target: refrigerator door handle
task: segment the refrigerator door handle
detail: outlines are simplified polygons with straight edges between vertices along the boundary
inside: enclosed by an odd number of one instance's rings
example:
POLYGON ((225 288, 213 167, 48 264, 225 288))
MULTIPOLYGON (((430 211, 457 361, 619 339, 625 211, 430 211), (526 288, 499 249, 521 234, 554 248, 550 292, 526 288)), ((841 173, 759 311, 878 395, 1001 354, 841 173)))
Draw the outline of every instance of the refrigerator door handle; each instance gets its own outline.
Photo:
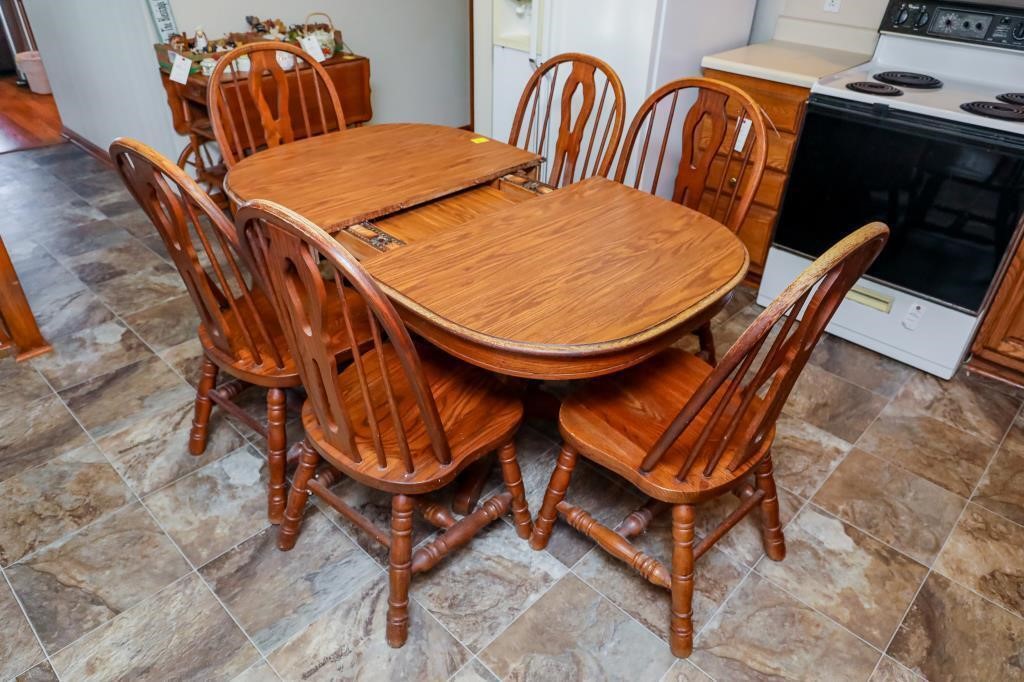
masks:
POLYGON ((543 55, 541 54, 540 17, 542 9, 542 0, 531 0, 530 5, 531 25, 530 30, 529 61, 534 70, 539 69, 543 62, 543 55))

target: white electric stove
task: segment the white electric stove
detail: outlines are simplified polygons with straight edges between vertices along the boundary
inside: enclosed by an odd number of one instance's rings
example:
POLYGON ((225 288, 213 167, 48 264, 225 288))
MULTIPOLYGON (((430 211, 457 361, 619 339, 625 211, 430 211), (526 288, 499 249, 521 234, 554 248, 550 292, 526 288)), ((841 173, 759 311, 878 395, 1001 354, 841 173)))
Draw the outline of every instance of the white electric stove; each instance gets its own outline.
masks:
POLYGON ((893 236, 880 258, 840 308, 828 331, 944 378, 952 377, 961 363, 1019 238, 1024 204, 1024 7, 960 2, 891 2, 887 8, 878 45, 871 62, 818 80, 814 87, 757 300, 766 305, 816 256, 861 225, 878 219, 890 225, 893 236))

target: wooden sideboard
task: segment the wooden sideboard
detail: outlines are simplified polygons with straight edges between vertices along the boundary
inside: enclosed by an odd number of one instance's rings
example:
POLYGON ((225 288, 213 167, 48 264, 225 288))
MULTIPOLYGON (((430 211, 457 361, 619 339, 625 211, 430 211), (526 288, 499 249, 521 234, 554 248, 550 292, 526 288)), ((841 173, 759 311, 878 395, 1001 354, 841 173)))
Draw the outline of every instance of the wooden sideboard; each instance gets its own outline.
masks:
MULTIPOLYGON (((168 74, 160 71, 161 78, 172 114, 175 131, 191 140, 179 159, 179 166, 192 166, 198 179, 212 193, 216 193, 221 187, 225 169, 216 159, 212 161, 201 152, 207 143, 214 140, 207 102, 207 90, 209 79, 200 73, 191 74, 186 83, 181 84, 170 81, 168 74)), ((352 126, 368 122, 372 117, 370 82, 370 61, 365 57, 348 54, 340 54, 321 62, 338 93, 347 125, 352 126)))
POLYGON ((740 229, 739 236, 748 250, 751 260, 748 281, 758 282, 764 267, 774 228, 776 217, 780 209, 810 91, 806 88, 705 68, 704 73, 706 77, 727 82, 744 90, 760 105, 769 119, 767 169, 748 216, 740 229))
POLYGON ((967 362, 970 370, 994 377, 1024 387, 1024 244, 1019 244, 1008 266, 1004 277, 983 320, 981 327, 972 347, 972 358, 967 362))

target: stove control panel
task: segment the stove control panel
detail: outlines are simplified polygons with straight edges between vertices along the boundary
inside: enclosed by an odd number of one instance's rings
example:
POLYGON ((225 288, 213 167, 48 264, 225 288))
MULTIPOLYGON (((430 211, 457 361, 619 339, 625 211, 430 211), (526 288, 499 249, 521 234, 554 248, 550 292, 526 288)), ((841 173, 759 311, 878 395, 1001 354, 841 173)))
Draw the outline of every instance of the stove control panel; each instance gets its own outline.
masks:
POLYGON ((890 0, 881 28, 882 32, 911 35, 1000 47, 1024 51, 1024 10, 1004 6, 973 3, 943 2, 905 2, 901 0, 890 0))

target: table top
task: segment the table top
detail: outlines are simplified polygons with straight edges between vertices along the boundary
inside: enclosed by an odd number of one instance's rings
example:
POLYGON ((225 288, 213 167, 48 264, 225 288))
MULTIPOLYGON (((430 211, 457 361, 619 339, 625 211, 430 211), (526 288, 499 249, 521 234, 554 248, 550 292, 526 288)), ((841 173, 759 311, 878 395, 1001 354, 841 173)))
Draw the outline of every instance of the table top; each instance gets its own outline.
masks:
POLYGON ((437 199, 539 164, 539 155, 464 130, 433 125, 400 123, 366 126, 301 140, 269 149, 243 159, 228 171, 224 184, 227 195, 238 204, 256 198, 274 201, 299 213, 329 232, 437 199))
POLYGON ((639 345, 697 318, 724 299, 746 274, 750 259, 741 242, 725 227, 703 214, 603 178, 593 178, 526 201, 502 207, 433 236, 365 260, 366 267, 400 307, 425 324, 412 324, 422 334, 427 326, 480 347, 538 356, 584 357, 639 345))

